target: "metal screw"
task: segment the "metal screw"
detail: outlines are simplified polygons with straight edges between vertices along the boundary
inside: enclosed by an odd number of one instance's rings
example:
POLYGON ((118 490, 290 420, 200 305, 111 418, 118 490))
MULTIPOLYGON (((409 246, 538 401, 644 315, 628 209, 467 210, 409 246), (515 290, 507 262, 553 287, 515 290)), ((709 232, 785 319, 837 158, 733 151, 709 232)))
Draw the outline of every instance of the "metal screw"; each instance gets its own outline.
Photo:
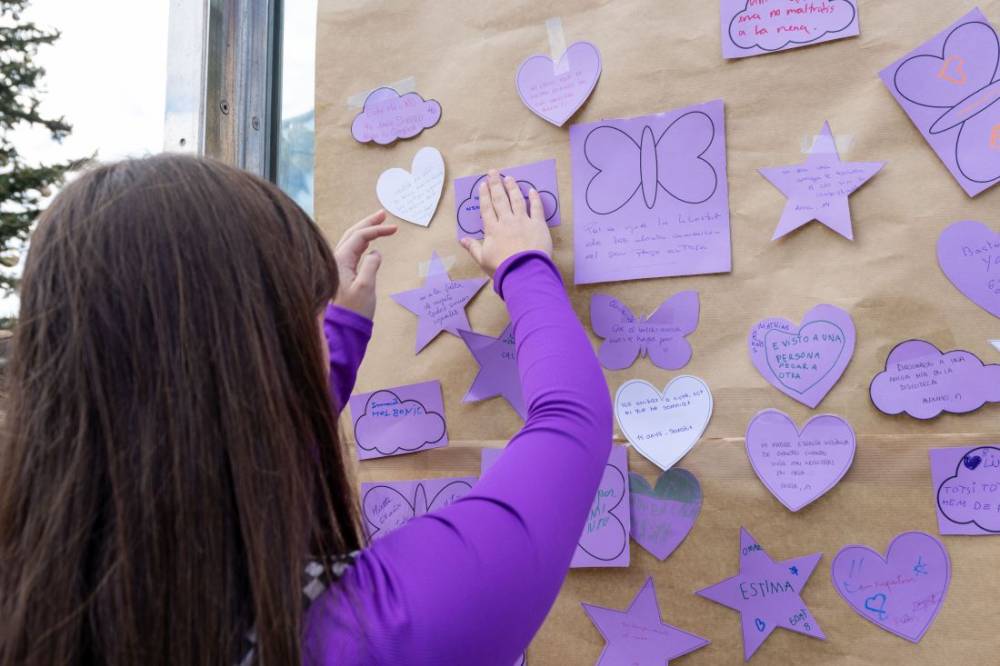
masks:
POLYGON ((227 100, 222 100, 220 103, 220 110, 224 115, 228 115, 230 110, 230 106, 227 100))
POLYGON ((259 130, 260 128, 260 121, 258 117, 254 116, 251 121, 252 128, 255 130, 259 130))

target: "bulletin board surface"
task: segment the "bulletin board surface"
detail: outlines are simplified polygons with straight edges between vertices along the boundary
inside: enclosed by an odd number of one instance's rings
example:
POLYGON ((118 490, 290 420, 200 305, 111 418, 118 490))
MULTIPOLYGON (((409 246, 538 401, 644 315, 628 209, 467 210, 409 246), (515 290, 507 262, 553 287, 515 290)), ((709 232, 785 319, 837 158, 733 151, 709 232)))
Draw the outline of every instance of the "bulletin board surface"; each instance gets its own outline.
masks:
MULTIPOLYGON (((318 25, 316 206, 318 221, 331 239, 376 207, 375 180, 389 166, 408 167, 415 151, 428 144, 442 150, 447 170, 442 200, 429 229, 402 223, 398 235, 379 243, 383 254, 375 332, 356 387, 360 392, 432 379, 443 381, 450 445, 442 449, 362 463, 358 472, 362 481, 477 475, 482 447, 501 447, 522 423, 501 398, 473 405, 460 402, 478 368, 460 339, 445 334, 414 356, 415 317, 387 296, 420 285, 419 265, 435 251, 452 262, 452 278, 478 277, 480 271, 456 243, 453 178, 554 157, 557 161, 563 225, 554 230, 555 258, 568 284, 572 282, 573 219, 568 128, 556 128, 526 110, 514 89, 514 73, 525 56, 549 52, 544 20, 560 16, 568 43, 586 39, 600 46, 604 69, 593 95, 571 122, 645 115, 721 98, 726 106, 733 264, 732 274, 620 282, 569 288, 577 314, 588 323, 590 295, 607 292, 643 314, 679 290, 696 289, 701 295, 701 322, 690 339, 695 355, 683 372, 704 378, 714 393, 715 413, 702 441, 680 463, 699 477, 705 497, 702 513, 686 542, 662 564, 632 542, 630 568, 571 571, 551 614, 528 650, 529 664, 587 664, 596 661, 604 642, 580 608, 580 602, 625 609, 647 576, 653 576, 664 620, 712 640, 711 645, 679 660, 686 665, 742 662, 739 614, 693 593, 737 572, 738 527, 746 526, 776 560, 820 551, 825 555, 802 595, 828 638, 824 642, 779 629, 752 658, 757 664, 999 664, 1000 537, 943 537, 954 566, 947 600, 922 642, 915 645, 881 630, 856 615, 836 593, 830 581, 830 561, 844 544, 866 544, 881 552, 900 531, 937 532, 927 450, 935 447, 1000 443, 1000 406, 926 422, 882 415, 868 401, 868 385, 898 341, 923 337, 944 350, 967 348, 988 362, 1000 361, 987 339, 1000 337, 1000 322, 960 294, 937 269, 935 246, 939 233, 952 222, 969 219, 1000 225, 1000 186, 973 199, 966 196, 880 82, 878 72, 961 17, 976 4, 957 0, 861 1, 861 36, 781 53, 728 62, 721 58, 718 2, 701 0, 558 0, 546 2, 429 2, 320 0, 318 25), (743 434, 752 415, 767 407, 785 410, 800 424, 817 412, 846 416, 859 435, 854 466, 836 489, 795 515, 784 509, 754 476, 744 450, 743 434), (774 315, 796 321, 819 302, 848 309, 857 327, 858 345, 851 366, 817 411, 808 409, 770 387, 751 365, 745 340, 752 323, 774 315), (845 161, 887 161, 885 169, 851 198, 856 241, 849 242, 815 222, 774 243, 770 239, 786 199, 757 173, 758 168, 799 162, 825 120, 829 120, 845 161), (350 96, 412 76, 417 92, 442 104, 441 123, 413 139, 382 147, 352 140, 350 96)), ((485 288, 467 309, 473 329, 497 336, 508 321, 503 303, 485 288)), ((628 370, 606 373, 611 393, 627 378, 641 378, 662 387, 674 375, 641 359, 628 370)), ((653 481, 654 467, 630 450, 630 468, 653 481)), ((1000 0, 985 0, 978 5, 994 24, 1000 23, 1000 0)))

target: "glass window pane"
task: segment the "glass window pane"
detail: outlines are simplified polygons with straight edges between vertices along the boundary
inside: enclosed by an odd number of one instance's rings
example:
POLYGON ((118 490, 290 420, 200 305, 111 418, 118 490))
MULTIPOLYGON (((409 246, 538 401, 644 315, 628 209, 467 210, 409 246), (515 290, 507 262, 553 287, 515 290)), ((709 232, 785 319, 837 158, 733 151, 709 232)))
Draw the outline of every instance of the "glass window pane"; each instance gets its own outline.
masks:
POLYGON ((282 59, 280 112, 281 116, 278 141, 277 182, 309 215, 313 215, 315 114, 314 103, 315 59, 317 0, 284 0, 282 23, 282 59))

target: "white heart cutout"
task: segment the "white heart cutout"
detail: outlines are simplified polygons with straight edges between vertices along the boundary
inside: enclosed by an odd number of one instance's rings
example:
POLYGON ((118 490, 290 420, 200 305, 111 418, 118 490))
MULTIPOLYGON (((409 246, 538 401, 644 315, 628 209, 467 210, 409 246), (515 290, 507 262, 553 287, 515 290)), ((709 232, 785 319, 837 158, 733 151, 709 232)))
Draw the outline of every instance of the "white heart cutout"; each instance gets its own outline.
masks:
POLYGON ((674 378, 661 393, 654 385, 642 380, 631 380, 624 383, 618 390, 615 397, 615 415, 620 428, 635 450, 666 472, 691 450, 701 437, 707 427, 713 411, 713 399, 710 389, 704 381, 694 376, 684 375, 674 378))
POLYGON ((410 171, 396 167, 386 170, 379 176, 376 187, 376 194, 383 207, 390 213, 403 220, 425 227, 429 225, 437 208, 443 189, 445 174, 445 165, 440 151, 432 147, 424 147, 417 152, 412 161, 410 171))

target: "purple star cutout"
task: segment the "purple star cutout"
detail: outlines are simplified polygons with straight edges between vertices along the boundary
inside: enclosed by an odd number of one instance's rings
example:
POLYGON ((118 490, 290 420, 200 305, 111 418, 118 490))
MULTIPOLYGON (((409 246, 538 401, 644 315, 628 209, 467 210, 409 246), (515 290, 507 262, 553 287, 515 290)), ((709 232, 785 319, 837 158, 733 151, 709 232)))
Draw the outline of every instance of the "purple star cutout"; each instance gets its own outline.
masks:
POLYGON ((460 330, 471 329, 465 310, 467 304, 487 282, 487 278, 480 278, 464 280, 451 280, 441 259, 435 252, 431 258, 427 275, 420 288, 390 295, 396 302, 410 311, 418 317, 415 352, 418 353, 443 330, 457 336, 460 330))
POLYGON ((709 644, 709 640, 681 630, 662 621, 657 601, 652 578, 648 578, 626 611, 620 611, 582 603, 585 611, 605 639, 606 644, 595 666, 666 666, 670 660, 688 654, 709 644))
POLYGON ((800 596, 803 588, 823 554, 818 553, 775 563, 747 530, 740 528, 740 573, 696 593, 701 596, 741 612, 741 617, 745 660, 749 660, 775 628, 781 627, 813 637, 825 640, 824 635, 800 596))
POLYGON ((509 324, 498 338, 460 329, 459 334, 480 366, 479 371, 462 402, 475 402, 501 395, 523 419, 527 416, 516 360, 515 342, 512 324, 509 324))
POLYGON ((861 162, 841 162, 833 136, 827 121, 820 135, 816 137, 807 160, 803 163, 778 167, 758 169, 760 173, 784 194, 788 200, 772 239, 777 239, 813 220, 820 222, 849 240, 854 240, 848 197, 870 179, 883 167, 885 163, 861 162))

